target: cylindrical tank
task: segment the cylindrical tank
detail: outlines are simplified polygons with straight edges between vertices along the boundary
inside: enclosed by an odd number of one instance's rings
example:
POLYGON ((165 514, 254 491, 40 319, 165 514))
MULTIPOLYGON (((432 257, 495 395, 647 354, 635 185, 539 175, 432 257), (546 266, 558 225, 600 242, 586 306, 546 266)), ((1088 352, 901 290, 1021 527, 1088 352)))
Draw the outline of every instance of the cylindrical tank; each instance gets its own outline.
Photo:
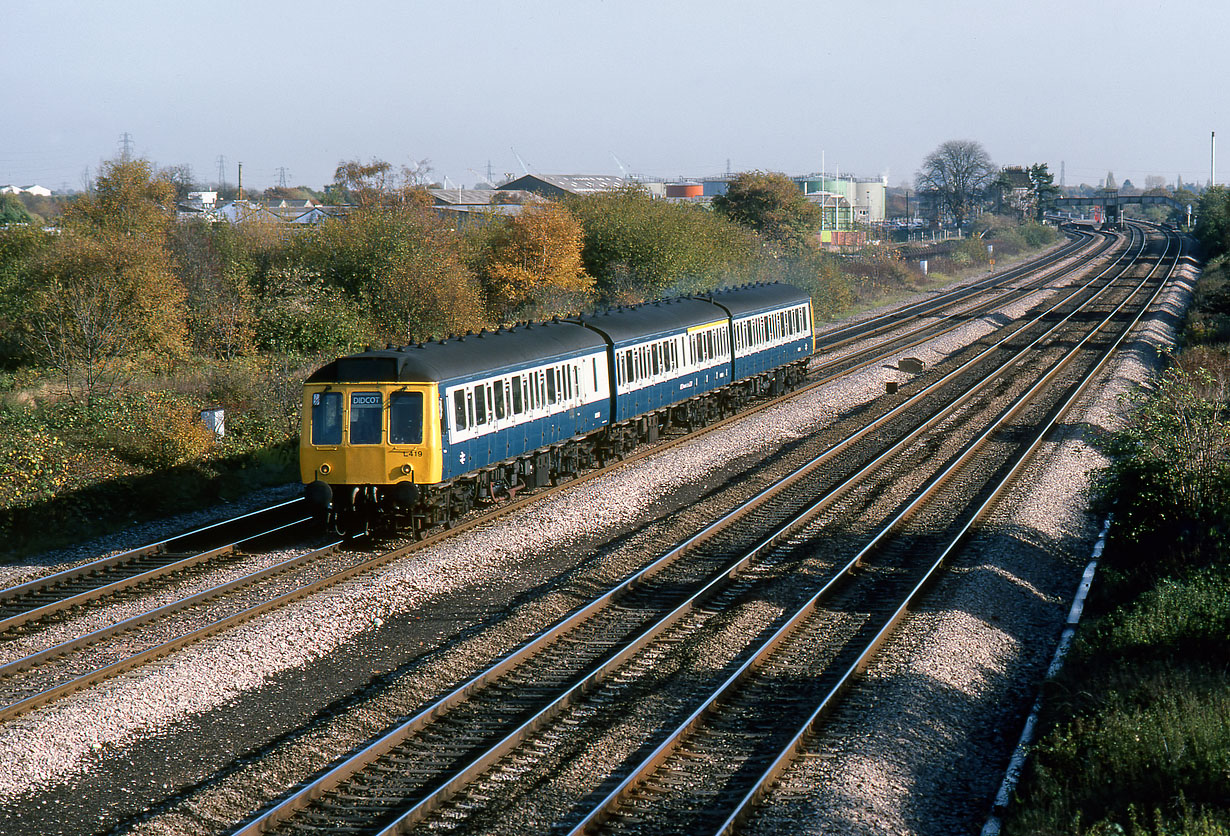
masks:
POLYGON ((666 196, 669 198, 700 198, 703 194, 703 186, 699 183, 668 183, 666 186, 666 196))

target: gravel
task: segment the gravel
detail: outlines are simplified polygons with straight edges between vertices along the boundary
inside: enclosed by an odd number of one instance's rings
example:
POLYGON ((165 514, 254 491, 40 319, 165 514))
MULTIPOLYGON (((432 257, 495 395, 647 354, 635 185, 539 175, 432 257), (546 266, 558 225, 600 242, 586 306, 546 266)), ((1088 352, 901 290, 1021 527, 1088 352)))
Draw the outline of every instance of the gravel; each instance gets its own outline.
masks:
POLYGON ((942 834, 978 832, 986 818, 1020 728, 1048 662, 1100 525, 1088 509, 1088 479, 1108 462, 1095 446, 1097 437, 1122 425, 1124 413, 1119 396, 1145 385, 1156 366, 1157 349, 1174 343, 1173 322, 1181 321, 1194 276, 1190 274, 1165 297, 1164 314, 1153 316, 1144 332, 1083 399, 1033 461, 1011 495, 1004 500, 928 599, 933 602, 908 618, 807 753, 788 774, 745 832, 751 834, 942 834))

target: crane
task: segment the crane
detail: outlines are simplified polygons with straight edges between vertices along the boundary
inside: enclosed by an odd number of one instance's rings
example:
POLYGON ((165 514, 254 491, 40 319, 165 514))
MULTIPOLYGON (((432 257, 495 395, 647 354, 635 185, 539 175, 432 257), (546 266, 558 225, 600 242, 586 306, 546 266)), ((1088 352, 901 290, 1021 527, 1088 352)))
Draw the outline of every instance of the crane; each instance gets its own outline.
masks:
POLYGON ((510 148, 510 149, 518 161, 522 168, 525 175, 529 175, 530 171, 526 163, 516 151, 515 148, 510 148))

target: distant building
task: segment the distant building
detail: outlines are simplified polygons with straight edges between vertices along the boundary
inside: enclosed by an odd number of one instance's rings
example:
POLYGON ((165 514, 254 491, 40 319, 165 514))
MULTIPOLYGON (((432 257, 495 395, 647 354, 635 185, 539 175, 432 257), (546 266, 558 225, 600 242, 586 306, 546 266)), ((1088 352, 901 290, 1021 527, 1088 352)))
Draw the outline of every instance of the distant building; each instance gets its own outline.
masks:
POLYGON ((51 190, 39 185, 33 185, 21 187, 11 184, 0 187, 0 194, 27 194, 44 197, 49 197, 53 194, 51 190))
POLYGON ((631 183, 626 178, 609 175, 550 175, 528 174, 497 187, 496 192, 514 190, 528 191, 547 198, 557 198, 568 194, 579 195, 613 191, 631 183))
POLYGON ((185 208, 200 210, 213 209, 217 203, 218 195, 216 191, 195 191, 188 193, 185 208))
MULTIPOLYGON (((846 223, 870 225, 880 224, 885 221, 887 184, 883 178, 832 177, 818 174, 811 174, 792 178, 805 195, 824 194, 837 195, 844 199, 849 208, 846 223)), ((841 225, 828 228, 837 229, 849 228, 841 225)))
POLYGON ((436 206, 461 207, 484 207, 496 205, 515 205, 542 200, 540 195, 532 191, 511 189, 429 189, 428 192, 436 206))

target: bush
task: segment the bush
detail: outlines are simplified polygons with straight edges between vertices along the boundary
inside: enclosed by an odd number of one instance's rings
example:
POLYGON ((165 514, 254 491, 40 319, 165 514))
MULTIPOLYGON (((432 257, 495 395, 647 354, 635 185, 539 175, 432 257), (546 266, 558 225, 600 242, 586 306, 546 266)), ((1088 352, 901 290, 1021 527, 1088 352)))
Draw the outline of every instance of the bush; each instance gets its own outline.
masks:
POLYGON ((1123 572, 1138 573, 1145 584, 1165 567, 1151 566, 1145 558, 1161 554, 1170 555, 1173 566, 1202 564, 1224 553, 1230 529, 1230 428, 1224 406, 1225 383, 1206 368, 1186 369, 1181 365, 1164 373, 1155 391, 1129 398, 1137 408, 1127 426, 1109 440, 1113 465, 1100 476, 1097 486, 1104 503, 1115 502, 1115 541, 1129 545, 1111 550, 1110 566, 1123 572))

